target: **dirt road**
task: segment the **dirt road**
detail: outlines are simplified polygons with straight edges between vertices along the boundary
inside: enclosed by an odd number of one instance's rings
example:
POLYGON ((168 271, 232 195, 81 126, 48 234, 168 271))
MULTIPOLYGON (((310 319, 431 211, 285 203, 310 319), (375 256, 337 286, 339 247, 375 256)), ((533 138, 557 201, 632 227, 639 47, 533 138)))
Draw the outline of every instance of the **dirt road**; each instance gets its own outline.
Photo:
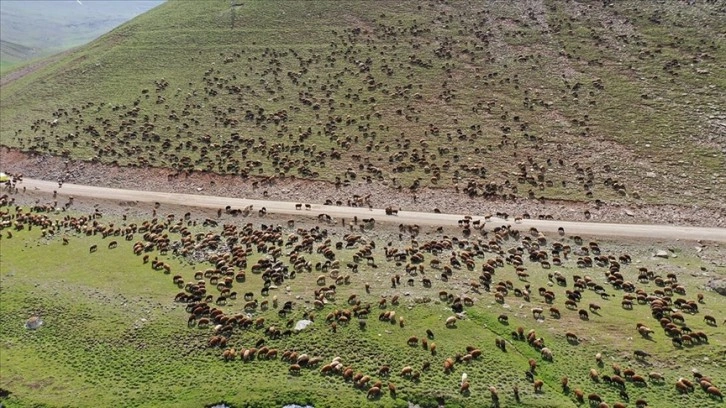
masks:
MULTIPOLYGON (((312 219, 320 214, 326 214, 338 220, 343 218, 349 221, 355 216, 359 218, 375 218, 376 222, 386 222, 396 224, 443 225, 457 225, 458 221, 464 218, 464 214, 442 214, 421 212, 401 211, 396 215, 386 215, 384 209, 372 209, 356 207, 330 206, 312 203, 309 211, 304 208, 297 210, 294 202, 241 199, 225 197, 117 189, 65 183, 59 190, 57 182, 29 179, 25 179, 19 186, 51 194, 55 190, 66 195, 111 200, 144 202, 217 209, 229 206, 233 208, 242 208, 252 205, 255 211, 265 207, 269 214, 295 215, 300 216, 309 214, 312 219)), ((676 239, 726 242, 726 228, 709 228, 663 225, 623 224, 586 222, 551 221, 527 219, 516 223, 519 230, 527 230, 533 227, 543 232, 556 233, 561 226, 567 235, 577 235, 599 237, 613 237, 644 238, 668 240, 676 239)), ((507 221, 493 216, 486 224, 488 229, 514 222, 511 218, 507 221)), ((479 219, 484 220, 484 214, 470 214, 474 220, 479 219)))

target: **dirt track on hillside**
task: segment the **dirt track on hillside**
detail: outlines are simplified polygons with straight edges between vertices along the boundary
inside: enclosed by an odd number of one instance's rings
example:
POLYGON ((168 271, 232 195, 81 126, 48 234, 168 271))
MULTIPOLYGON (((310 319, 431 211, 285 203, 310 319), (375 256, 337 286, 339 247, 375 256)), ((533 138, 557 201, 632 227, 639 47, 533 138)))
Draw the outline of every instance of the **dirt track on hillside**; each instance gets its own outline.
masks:
MULTIPOLYGON (((117 189, 65 183, 61 189, 64 195, 121 201, 156 202, 174 205, 220 209, 229 206, 233 208, 243 208, 252 205, 255 212, 265 206, 268 213, 291 215, 302 215, 308 213, 312 217, 317 217, 321 214, 326 214, 334 219, 339 218, 350 220, 354 217, 363 218, 374 218, 378 222, 386 222, 399 224, 442 225, 455 225, 465 216, 461 214, 447 214, 405 211, 401 211, 396 215, 387 215, 383 209, 311 204, 309 211, 304 208, 297 210, 295 202, 268 200, 256 200, 240 198, 160 192, 117 189)), ((562 227, 567 235, 581 235, 599 237, 619 237, 700 240, 726 242, 726 229, 664 225, 622 224, 588 222, 554 221, 526 219, 517 222, 519 229, 537 228, 538 231, 555 233, 562 227)), ((57 182, 30 179, 26 179, 21 183, 24 188, 47 193, 59 190, 57 182)), ((488 229, 514 222, 493 216, 486 224, 488 229)), ((473 218, 483 220, 482 216, 473 218)))
POLYGON ((277 179, 269 185, 264 184, 256 188, 253 182, 264 178, 243 178, 233 175, 221 175, 205 172, 194 172, 182 177, 169 179, 170 170, 159 168, 122 167, 86 161, 74 161, 48 155, 22 153, 18 150, 0 147, 1 170, 10 173, 22 173, 27 178, 46 180, 64 179, 67 183, 133 190, 138 190, 213 196, 322 204, 328 200, 333 202, 340 201, 345 205, 357 194, 361 197, 368 196, 372 206, 378 208, 390 207, 406 211, 433 212, 436 207, 443 213, 480 215, 502 213, 518 216, 529 214, 531 218, 550 217, 555 220, 626 224, 660 224, 726 228, 726 207, 691 206, 670 204, 644 204, 625 199, 619 202, 605 202, 600 205, 588 202, 549 199, 543 202, 523 198, 512 201, 469 197, 462 193, 457 194, 451 189, 422 188, 414 194, 408 191, 399 192, 389 186, 376 182, 354 181, 349 185, 337 189, 329 182, 288 177, 277 179))
POLYGON ((34 72, 56 61, 67 54, 69 52, 66 51, 50 57, 44 58, 36 62, 31 63, 24 66, 18 69, 12 71, 0 77, 0 87, 4 86, 10 83, 34 72))

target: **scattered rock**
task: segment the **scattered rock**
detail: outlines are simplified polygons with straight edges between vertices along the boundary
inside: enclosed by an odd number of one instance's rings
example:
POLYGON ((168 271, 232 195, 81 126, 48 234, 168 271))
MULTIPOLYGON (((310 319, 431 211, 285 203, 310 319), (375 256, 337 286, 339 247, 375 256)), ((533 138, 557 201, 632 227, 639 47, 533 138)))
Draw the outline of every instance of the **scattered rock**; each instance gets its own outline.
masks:
POLYGON ((716 278, 718 279, 714 279, 710 280, 707 284, 707 287, 713 290, 723 296, 726 296, 726 278, 716 278))
POLYGON ((26 323, 25 324, 25 328, 31 330, 35 330, 41 327, 43 323, 43 320, 38 316, 34 315, 27 319, 26 323))
POLYGON ((656 257, 665 258, 665 259, 669 258, 669 254, 668 251, 664 250, 658 250, 655 254, 654 256, 656 257))

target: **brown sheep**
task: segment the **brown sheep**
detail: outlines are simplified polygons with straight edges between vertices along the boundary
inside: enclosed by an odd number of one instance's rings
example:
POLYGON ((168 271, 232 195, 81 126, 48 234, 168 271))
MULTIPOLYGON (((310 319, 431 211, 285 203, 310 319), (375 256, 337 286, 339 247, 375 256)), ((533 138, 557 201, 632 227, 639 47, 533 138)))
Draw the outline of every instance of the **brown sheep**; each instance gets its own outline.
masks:
POLYGON ((646 379, 639 375, 634 375, 629 379, 636 385, 647 387, 647 384, 646 379))
POLYGON ((545 383, 541 380, 536 380, 533 384, 535 394, 536 393, 540 393, 542 392, 542 388, 544 384, 545 383))
POLYGON ((611 383, 612 383, 618 386, 622 389, 625 389, 626 383, 625 385, 625 380, 621 377, 617 375, 613 375, 610 379, 611 383))
POLYGON ((417 346, 418 344, 418 339, 416 336, 412 336, 407 340, 407 344, 410 346, 417 346))
POLYGON ((457 326, 456 325, 457 317, 455 316, 451 316, 447 318, 445 323, 446 327, 452 328, 457 326))
POLYGON ((601 403, 602 401, 601 397, 598 394, 592 393, 588 395, 588 400, 591 404, 594 403, 601 403))
POLYGON ((707 394, 708 394, 712 397, 714 397, 719 398, 722 402, 723 400, 723 395, 721 391, 716 387, 715 386, 711 386, 706 389, 707 394))
POLYGON ((578 389, 577 388, 574 392, 576 399, 580 404, 584 403, 584 393, 582 390, 578 389))
POLYGON ((452 371, 453 371, 454 366, 454 362, 449 358, 447 358, 444 362, 444 373, 449 373, 452 371))
POLYGON ((497 390, 494 386, 490 386, 489 389, 493 405, 496 407, 500 406, 499 405, 499 398, 497 390))
POLYGON ((655 372, 650 372, 648 375, 651 380, 655 382, 663 382, 664 380, 664 378, 662 374, 655 372))
POLYGON ((470 384, 468 381, 465 381, 461 384, 460 389, 460 393, 467 393, 469 392, 470 384))
POLYGON ((388 384, 388 388, 391 395, 395 398, 396 392, 396 387, 394 383, 389 382, 388 384))
POLYGON ((591 380, 595 382, 599 382, 599 375, 598 371, 594 369, 590 369, 589 376, 591 380))
POLYGON ((675 383, 676 390, 680 393, 682 394, 686 394, 689 392, 693 391, 693 387, 691 383, 687 380, 682 378, 675 383))
POLYGON ((381 391, 379 387, 372 387, 368 390, 367 394, 367 398, 370 399, 371 398, 375 398, 379 397, 381 391))
POLYGON ((400 373, 401 376, 409 376, 413 373, 413 369, 411 366, 407 366, 403 368, 400 373))

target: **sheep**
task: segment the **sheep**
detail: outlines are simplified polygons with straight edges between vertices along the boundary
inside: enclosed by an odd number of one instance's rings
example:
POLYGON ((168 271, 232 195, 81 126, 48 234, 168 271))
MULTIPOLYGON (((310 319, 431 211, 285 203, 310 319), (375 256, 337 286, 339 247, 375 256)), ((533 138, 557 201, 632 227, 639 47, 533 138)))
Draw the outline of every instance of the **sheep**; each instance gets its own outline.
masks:
POLYGON ((650 354, 644 351, 640 350, 636 350, 635 349, 634 354, 637 359, 644 359, 651 356, 650 355, 650 354))
POLYGON ((576 397, 576 399, 580 404, 584 403, 584 393, 583 391, 579 389, 575 389, 574 393, 576 397))
POLYGON ((367 397, 368 399, 375 398, 379 397, 381 390, 379 387, 375 387, 375 386, 369 389, 367 393, 367 397))
POLYGON ((452 358, 447 358, 444 362, 444 373, 450 373, 452 370, 453 372, 454 364, 453 360, 450 359, 452 358))
POLYGON ((664 377, 661 373, 655 372, 650 372, 648 375, 649 379, 654 382, 658 382, 661 383, 664 381, 664 377))
POLYGON ((591 404, 596 403, 600 404, 602 401, 601 397, 597 394, 596 393, 592 393, 588 395, 588 400, 591 404))
POLYGON ((393 383, 389 382, 388 384, 388 388, 391 395, 391 396, 395 398, 397 390, 396 385, 393 383))
POLYGON ((496 407, 499 406, 499 398, 498 393, 496 387, 492 386, 490 386, 489 389, 493 405, 496 407))
POLYGON ((447 318, 445 323, 446 327, 451 328, 452 328, 456 327, 457 317, 455 316, 451 316, 447 318))
POLYGON ((723 401, 723 395, 721 391, 716 387, 715 386, 711 386, 706 389, 706 393, 710 395, 708 396, 719 398, 720 401, 723 401))
POLYGON ((647 387, 647 384, 646 379, 639 375, 634 375, 630 378, 633 383, 633 384, 641 386, 647 387))
POLYGON ((470 383, 467 381, 466 381, 462 383, 460 387, 460 393, 464 394, 468 394, 469 393, 470 383))

